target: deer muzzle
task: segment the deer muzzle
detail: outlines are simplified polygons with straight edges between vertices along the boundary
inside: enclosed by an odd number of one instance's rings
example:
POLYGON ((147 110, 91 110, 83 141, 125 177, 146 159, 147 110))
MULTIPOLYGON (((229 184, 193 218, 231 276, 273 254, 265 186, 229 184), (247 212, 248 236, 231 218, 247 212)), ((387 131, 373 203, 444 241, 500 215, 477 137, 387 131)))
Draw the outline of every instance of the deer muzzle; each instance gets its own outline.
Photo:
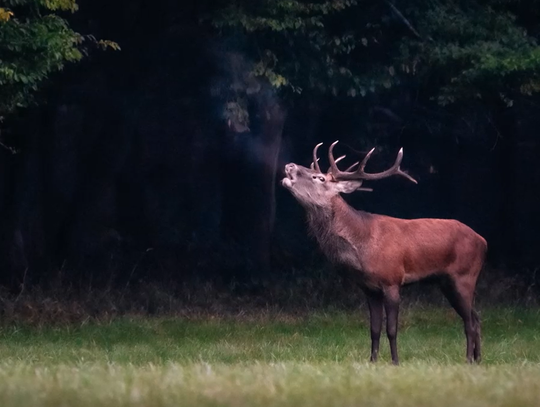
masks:
POLYGON ((298 168, 296 164, 292 163, 290 163, 286 165, 284 170, 285 174, 285 178, 281 182, 284 187, 288 188, 292 188, 293 185, 296 180, 298 168))

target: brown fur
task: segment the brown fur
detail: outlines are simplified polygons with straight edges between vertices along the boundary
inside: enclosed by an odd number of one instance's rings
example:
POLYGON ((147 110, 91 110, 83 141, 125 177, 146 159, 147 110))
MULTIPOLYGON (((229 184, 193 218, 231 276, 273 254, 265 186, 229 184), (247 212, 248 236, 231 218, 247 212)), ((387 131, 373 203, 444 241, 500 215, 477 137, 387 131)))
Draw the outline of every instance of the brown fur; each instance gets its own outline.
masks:
POLYGON ((431 277, 439 277, 443 292, 463 320, 467 342, 467 361, 480 361, 480 321, 473 307, 473 298, 477 279, 483 265, 487 249, 487 241, 470 228, 457 220, 437 219, 418 219, 408 220, 358 211, 349 206, 339 194, 355 190, 361 183, 355 185, 348 181, 341 182, 329 176, 321 176, 320 172, 290 163, 286 168, 287 178, 282 182, 306 209, 310 232, 317 240, 322 250, 330 260, 342 266, 356 274, 367 295, 371 318, 372 348, 372 361, 377 360, 383 306, 387 315, 387 332, 390 342, 393 363, 398 364, 396 339, 399 302, 399 290, 402 285, 431 277))
POLYGON ((310 229, 327 256, 344 265, 362 271, 365 285, 374 289, 384 289, 385 286, 400 285, 420 280, 433 275, 446 275, 453 280, 465 273, 473 285, 482 267, 487 247, 486 241, 469 227, 455 220, 437 219, 419 219, 407 220, 357 211, 350 207, 339 195, 332 199, 331 208, 328 213, 321 217, 321 211, 310 211, 309 218, 310 229))

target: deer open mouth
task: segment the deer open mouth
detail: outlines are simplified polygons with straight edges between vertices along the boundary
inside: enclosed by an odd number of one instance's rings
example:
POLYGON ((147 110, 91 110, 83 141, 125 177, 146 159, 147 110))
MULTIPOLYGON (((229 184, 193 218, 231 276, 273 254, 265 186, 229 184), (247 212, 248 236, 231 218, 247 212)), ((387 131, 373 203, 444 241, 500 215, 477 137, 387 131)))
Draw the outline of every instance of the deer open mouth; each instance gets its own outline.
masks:
POLYGON ((294 184, 296 181, 296 166, 293 164, 289 164, 285 166, 285 171, 284 169, 285 175, 286 177, 281 181, 282 185, 287 188, 292 188, 294 184))

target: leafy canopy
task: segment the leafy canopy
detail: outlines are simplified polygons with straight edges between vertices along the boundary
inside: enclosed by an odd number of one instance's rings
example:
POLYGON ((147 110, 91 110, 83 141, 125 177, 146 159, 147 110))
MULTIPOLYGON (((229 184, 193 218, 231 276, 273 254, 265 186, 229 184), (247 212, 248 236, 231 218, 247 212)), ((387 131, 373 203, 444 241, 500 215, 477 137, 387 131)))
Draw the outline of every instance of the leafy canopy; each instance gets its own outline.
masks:
POLYGON ((2 0, 0 10, 0 117, 13 111, 17 108, 26 106, 32 102, 32 97, 46 78, 52 73, 63 69, 66 63, 80 61, 86 52, 83 46, 86 40, 104 48, 111 47, 115 49, 119 49, 118 45, 109 41, 97 41, 91 36, 84 36, 72 30, 66 20, 60 16, 58 12, 75 12, 78 8, 75 0, 2 0))
POLYGON ((401 84, 413 85, 429 98, 442 105, 470 98, 501 98, 509 104, 516 94, 529 95, 540 90, 540 49, 536 40, 520 22, 522 16, 517 13, 516 1, 402 0, 398 8, 391 1, 355 0, 315 1, 291 0, 237 0, 230 3, 211 16, 211 22, 224 39, 225 50, 229 53, 243 56, 242 74, 238 75, 238 64, 228 63, 233 73, 222 90, 232 100, 240 98, 246 92, 253 91, 253 79, 266 81, 284 96, 308 92, 354 97, 367 95, 371 92, 383 92, 401 84))

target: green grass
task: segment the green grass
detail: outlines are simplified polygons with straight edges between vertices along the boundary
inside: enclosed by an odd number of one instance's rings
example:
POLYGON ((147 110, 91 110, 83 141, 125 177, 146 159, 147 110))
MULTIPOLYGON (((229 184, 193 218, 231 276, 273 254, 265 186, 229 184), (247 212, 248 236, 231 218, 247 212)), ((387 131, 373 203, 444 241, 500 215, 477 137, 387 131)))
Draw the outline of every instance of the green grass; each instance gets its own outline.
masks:
POLYGON ((461 322, 449 309, 429 309, 414 307, 401 312, 399 346, 402 366, 391 367, 387 341, 383 339, 379 364, 368 364, 369 338, 365 309, 354 314, 334 313, 297 317, 280 314, 228 319, 207 317, 193 320, 123 318, 110 323, 40 328, 16 325, 0 328, 0 406, 251 406, 508 406, 540 406, 540 310, 489 309, 483 312, 484 361, 479 367, 464 364, 465 344, 461 322))

